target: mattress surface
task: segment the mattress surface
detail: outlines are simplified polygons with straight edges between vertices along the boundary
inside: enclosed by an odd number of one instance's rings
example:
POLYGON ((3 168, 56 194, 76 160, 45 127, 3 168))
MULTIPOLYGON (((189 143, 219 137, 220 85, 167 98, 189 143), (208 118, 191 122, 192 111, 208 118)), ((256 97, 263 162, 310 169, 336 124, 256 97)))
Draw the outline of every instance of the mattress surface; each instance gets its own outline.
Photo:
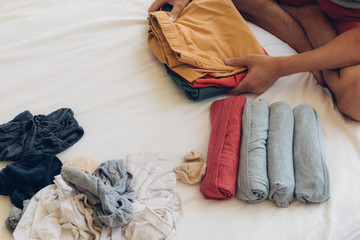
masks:
MULTIPOLYGON (((65 151, 57 155, 62 162, 71 157, 86 156, 99 162, 113 159, 126 158, 128 153, 167 151, 185 155, 194 149, 206 156, 211 128, 209 111, 212 101, 228 96, 223 95, 196 102, 187 99, 183 91, 177 88, 165 71, 163 64, 158 62, 147 44, 147 11, 153 0, 95 0, 91 1, 49 0, 5 0, 0 3, 0 114, 0 123, 6 123, 26 109, 35 114, 46 114, 63 107, 71 108, 85 133, 81 140, 65 151)), ((311 73, 305 72, 280 78, 270 89, 261 95, 245 94, 248 100, 263 98, 270 102, 287 101, 293 108, 302 103, 308 103, 315 108, 321 121, 324 137, 326 160, 330 177, 331 197, 326 203, 306 205, 296 201, 286 208, 279 207, 269 200, 256 204, 248 204, 235 198, 227 201, 205 200, 199 190, 200 184, 187 185, 178 181, 177 188, 183 201, 184 214, 180 222, 177 238, 181 240, 194 239, 263 239, 265 235, 267 239, 360 239, 360 192, 358 188, 360 181, 360 124, 342 116, 333 103, 330 92, 317 84, 311 73)), ((255 35, 270 56, 291 55, 296 52, 282 41, 258 27, 249 23, 255 35)), ((7 196, 0 196, 0 239, 13 239, 3 223, 12 205, 7 196)), ((1 168, 9 163, 1 162, 1 168)))

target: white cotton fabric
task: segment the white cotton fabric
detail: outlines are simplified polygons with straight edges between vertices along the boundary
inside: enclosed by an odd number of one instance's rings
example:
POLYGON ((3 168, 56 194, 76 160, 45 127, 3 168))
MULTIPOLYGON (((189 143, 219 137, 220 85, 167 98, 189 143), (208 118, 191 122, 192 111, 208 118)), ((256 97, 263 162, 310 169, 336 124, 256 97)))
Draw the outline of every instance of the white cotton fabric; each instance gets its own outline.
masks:
MULTIPOLYGON (((178 225, 182 215, 182 201, 176 189, 176 175, 173 169, 183 161, 183 156, 177 154, 162 152, 155 152, 153 153, 139 153, 129 154, 127 164, 134 177, 132 185, 135 191, 134 214, 130 222, 123 227, 122 234, 124 239, 128 240, 149 239, 154 240, 159 239, 175 239, 178 225)), ((78 194, 64 182, 60 174, 55 178, 55 183, 44 188, 34 196, 19 223, 14 233, 14 240, 29 239, 54 240, 68 240, 72 239, 81 240, 92 239, 96 240, 111 239, 122 239, 120 229, 101 227, 95 223, 92 215, 94 210, 92 206, 88 204, 86 195, 82 194, 78 194)))
POLYGON ((178 229, 178 225, 182 215, 182 201, 176 189, 176 175, 174 171, 175 167, 182 163, 184 156, 176 154, 163 152, 157 152, 153 153, 133 153, 128 155, 127 163, 129 170, 134 176, 132 186, 135 192, 134 211, 134 216, 127 226, 124 227, 123 232, 124 239, 128 240, 149 239, 155 240, 166 239, 175 239, 178 229))
POLYGON ((31 199, 30 203, 13 234, 14 239, 19 240, 29 239, 52 240, 86 240, 90 239, 97 240, 110 239, 111 233, 109 228, 103 228, 97 225, 94 225, 92 216, 93 208, 87 204, 87 200, 85 194, 76 194, 62 179, 59 174, 55 180, 55 184, 49 185, 41 190, 31 199))

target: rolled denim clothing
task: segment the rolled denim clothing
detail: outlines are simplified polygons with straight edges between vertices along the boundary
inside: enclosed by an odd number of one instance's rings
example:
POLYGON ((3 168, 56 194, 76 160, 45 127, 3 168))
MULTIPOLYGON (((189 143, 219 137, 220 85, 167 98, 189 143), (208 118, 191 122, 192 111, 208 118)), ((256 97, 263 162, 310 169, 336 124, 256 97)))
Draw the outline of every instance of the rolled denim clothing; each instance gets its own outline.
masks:
POLYGON ((21 209, 23 208, 23 201, 30 198, 41 189, 46 186, 53 183, 53 178, 60 173, 62 162, 54 155, 32 152, 27 154, 22 157, 21 161, 15 162, 14 164, 8 165, 0 171, 0 195, 9 195, 12 203, 17 207, 21 209))
POLYGON ((14 119, 7 123, 0 125, 0 161, 18 161, 22 156, 29 152, 35 151, 47 154, 58 154, 74 144, 83 136, 84 131, 74 117, 74 113, 71 109, 61 108, 47 115, 39 115, 33 116, 29 111, 25 111, 16 116, 14 119))
POLYGON ((269 111, 269 126, 267 144, 267 156, 268 174, 270 189, 268 198, 279 206, 283 207, 287 207, 293 200, 295 185, 293 157, 293 142, 294 120, 292 107, 287 102, 282 101, 271 104, 269 111))
POLYGON ((241 136, 241 129, 242 115, 246 99, 244 96, 236 96, 214 101, 211 106, 210 111, 211 131, 208 148, 207 159, 207 167, 205 176, 201 183, 200 190, 204 197, 208 199, 224 200, 229 199, 235 196, 236 190, 237 172, 239 164, 239 148, 241 136))
POLYGON ((310 104, 301 104, 293 109, 294 117, 294 157, 295 183, 295 195, 298 200, 304 203, 320 203, 329 199, 330 195, 329 176, 327 166, 325 160, 323 137, 322 133, 321 124, 316 112, 310 104))
POLYGON ((236 197, 246 202, 251 203, 259 202, 265 200, 268 195, 269 185, 267 173, 266 156, 266 146, 269 116, 269 103, 264 99, 259 99, 246 104, 244 108, 242 124, 242 137, 240 147, 240 162, 238 172, 236 197))
POLYGON ((97 170, 91 175, 70 166, 63 167, 61 171, 61 175, 64 181, 70 186, 87 196, 88 200, 94 207, 94 213, 93 215, 94 221, 102 225, 112 227, 119 227, 127 223, 133 214, 133 208, 132 203, 134 199, 134 192, 130 185, 133 177, 131 173, 127 171, 127 169, 123 160, 110 160, 101 164, 97 170))

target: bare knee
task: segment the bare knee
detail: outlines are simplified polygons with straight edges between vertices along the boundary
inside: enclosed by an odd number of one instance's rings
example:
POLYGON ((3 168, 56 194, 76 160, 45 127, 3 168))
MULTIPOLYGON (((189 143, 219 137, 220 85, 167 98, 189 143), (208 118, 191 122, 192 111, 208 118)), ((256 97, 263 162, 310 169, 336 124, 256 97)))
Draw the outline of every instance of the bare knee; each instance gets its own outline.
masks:
POLYGON ((337 81, 337 88, 331 88, 334 94, 337 107, 340 112, 349 117, 360 122, 360 64, 357 68, 349 69, 352 71, 345 71, 340 77, 337 81))
POLYGON ((337 104, 338 110, 345 115, 350 118, 357 121, 360 121, 360 96, 359 94, 356 96, 346 96, 341 98, 337 98, 336 102, 337 104))

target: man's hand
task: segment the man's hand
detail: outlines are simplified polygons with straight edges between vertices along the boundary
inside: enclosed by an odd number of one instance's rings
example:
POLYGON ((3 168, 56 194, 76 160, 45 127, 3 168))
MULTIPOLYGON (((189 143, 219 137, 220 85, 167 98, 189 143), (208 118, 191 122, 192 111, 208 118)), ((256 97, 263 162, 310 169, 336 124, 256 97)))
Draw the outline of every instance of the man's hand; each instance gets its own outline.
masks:
POLYGON ((151 12, 159 10, 166 4, 169 4, 173 6, 173 8, 169 15, 171 21, 175 22, 177 18, 181 12, 186 6, 189 2, 189 0, 155 0, 152 4, 148 10, 148 12, 151 12))
POLYGON ((248 70, 247 76, 241 80, 239 84, 228 92, 229 94, 233 95, 237 95, 244 92, 247 92, 259 94, 267 90, 281 75, 281 67, 278 65, 277 58, 264 55, 249 55, 244 57, 238 58, 228 58, 224 60, 225 64, 231 66, 247 66, 248 70))

